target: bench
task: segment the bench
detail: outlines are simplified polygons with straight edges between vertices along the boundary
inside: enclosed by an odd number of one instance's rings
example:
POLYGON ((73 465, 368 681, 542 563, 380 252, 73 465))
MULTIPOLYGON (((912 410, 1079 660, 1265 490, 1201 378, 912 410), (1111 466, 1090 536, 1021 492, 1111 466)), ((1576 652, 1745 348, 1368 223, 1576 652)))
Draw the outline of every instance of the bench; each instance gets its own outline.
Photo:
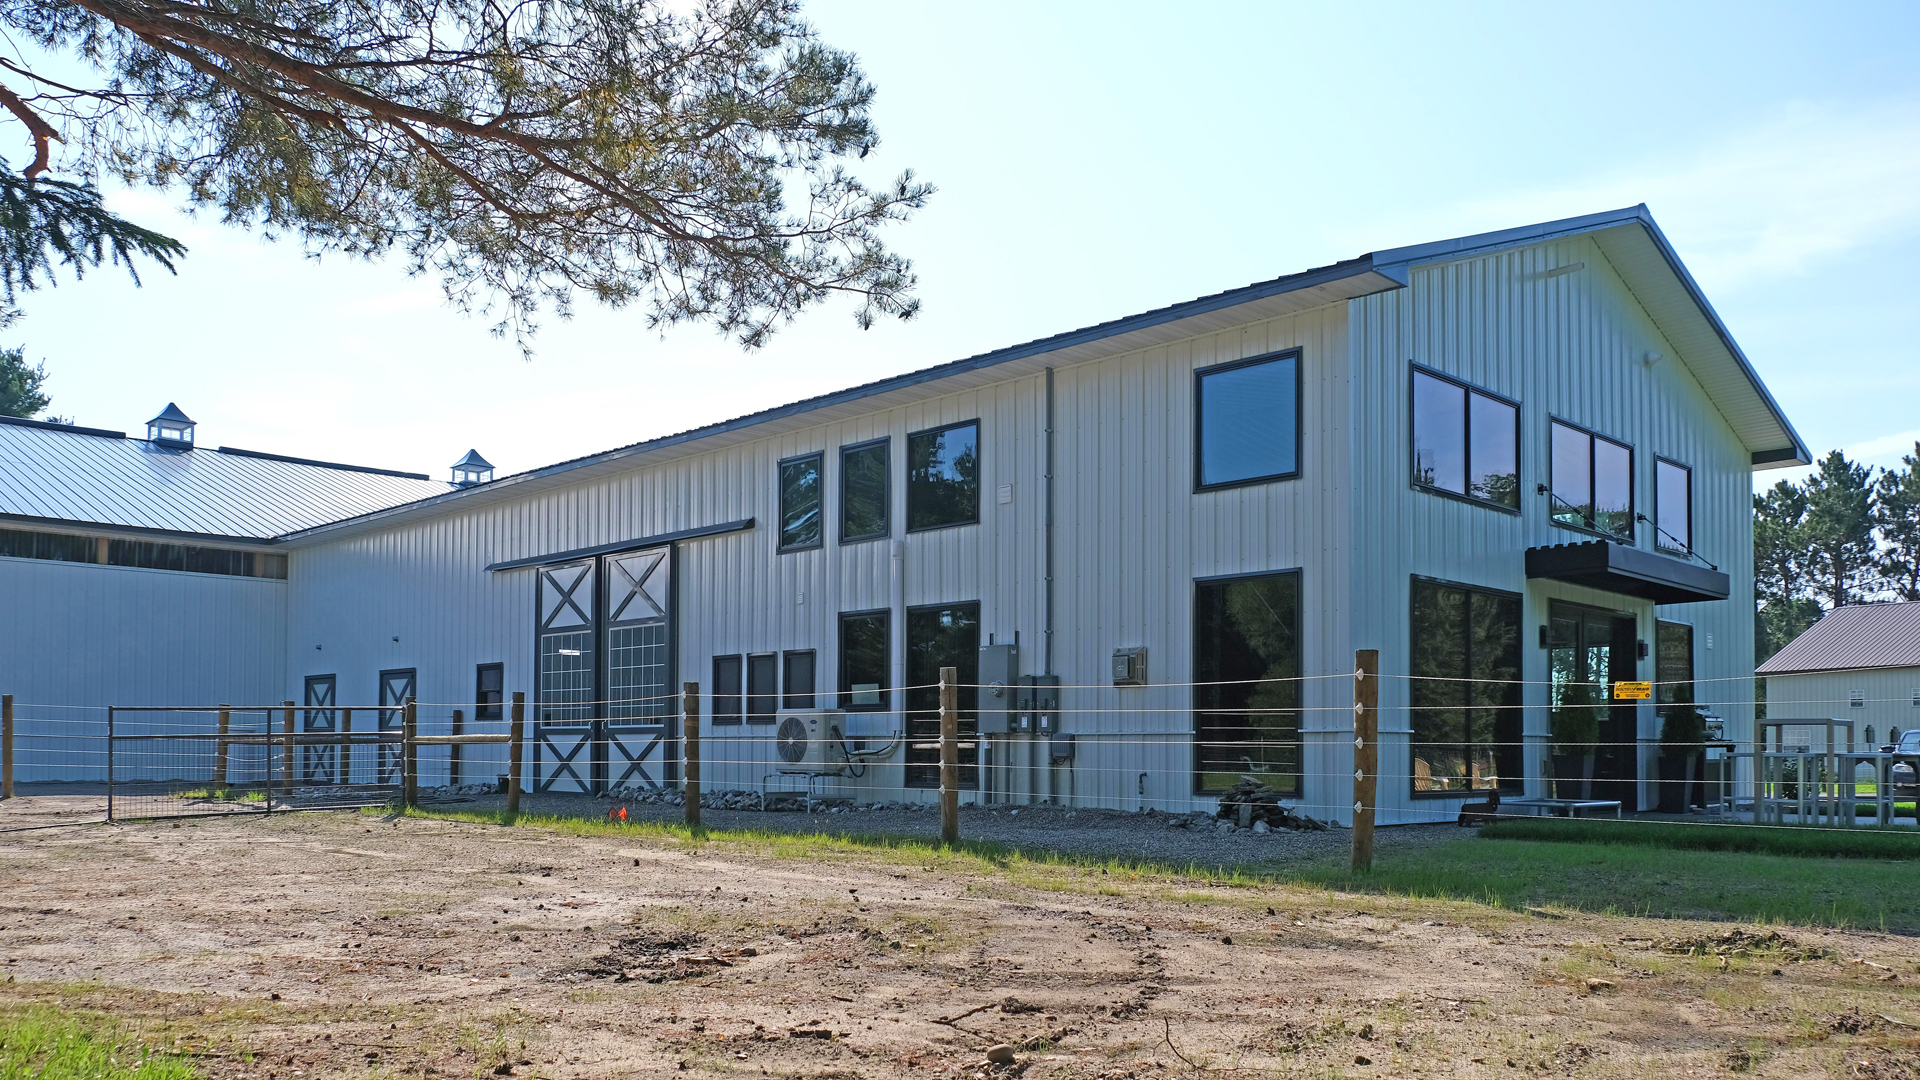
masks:
POLYGON ((1622 817, 1622 803, 1618 800, 1585 799, 1536 797, 1505 800, 1502 806, 1526 810, 1531 813, 1543 812, 1550 816, 1578 817, 1585 813, 1611 811, 1615 818, 1622 817))

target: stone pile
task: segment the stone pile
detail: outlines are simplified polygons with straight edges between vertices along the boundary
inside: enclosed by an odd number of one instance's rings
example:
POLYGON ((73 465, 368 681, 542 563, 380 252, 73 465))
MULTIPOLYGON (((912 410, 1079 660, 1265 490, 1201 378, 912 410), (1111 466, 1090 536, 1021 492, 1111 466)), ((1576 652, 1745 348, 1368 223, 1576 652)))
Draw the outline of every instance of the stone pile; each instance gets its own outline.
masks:
POLYGON ((1300 831, 1323 831, 1327 825, 1282 803, 1280 794, 1253 776, 1243 776, 1234 788, 1220 797, 1218 810, 1211 817, 1220 823, 1214 827, 1223 832, 1245 830, 1263 834, 1276 828, 1300 831))

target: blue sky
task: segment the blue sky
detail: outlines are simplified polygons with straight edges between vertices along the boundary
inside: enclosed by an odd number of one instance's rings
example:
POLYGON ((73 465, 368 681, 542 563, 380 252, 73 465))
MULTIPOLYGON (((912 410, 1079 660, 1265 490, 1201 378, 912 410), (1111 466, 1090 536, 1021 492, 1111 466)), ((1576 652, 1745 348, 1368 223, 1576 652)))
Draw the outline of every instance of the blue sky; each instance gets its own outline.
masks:
POLYGON ((926 212, 890 236, 918 265, 924 314, 860 332, 844 304, 815 309, 751 355, 704 328, 649 333, 639 313, 582 308, 572 322, 547 321, 532 361, 442 304, 436 284, 389 265, 325 256, 180 213, 177 193, 112 192, 120 211, 179 236, 193 248, 177 277, 149 274, 143 290, 106 271, 26 298, 27 318, 0 335, 48 362, 55 410, 85 424, 134 430, 171 399, 200 421, 203 442, 444 474, 473 445, 508 473, 1382 248, 1646 202, 1815 453, 1837 446, 1888 465, 1920 438, 1920 316, 1908 256, 1920 234, 1920 4, 1819 4, 1064 4, 907 5, 821 0, 807 10, 827 41, 858 52, 877 87, 881 148, 858 167, 877 182, 908 166, 941 189, 926 212))

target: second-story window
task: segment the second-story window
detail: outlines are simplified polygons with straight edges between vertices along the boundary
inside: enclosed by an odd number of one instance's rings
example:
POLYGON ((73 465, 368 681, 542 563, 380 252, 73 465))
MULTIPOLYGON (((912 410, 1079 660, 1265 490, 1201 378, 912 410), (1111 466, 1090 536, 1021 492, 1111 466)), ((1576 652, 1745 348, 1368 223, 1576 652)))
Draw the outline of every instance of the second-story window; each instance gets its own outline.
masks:
POLYGON ((970 421, 908 435, 907 442, 907 528, 914 531, 973 523, 979 521, 979 421, 970 421))
POLYGON ((821 542, 821 478, 823 455, 816 453, 780 462, 778 469, 780 508, 780 550, 793 550, 817 547, 821 542))
POLYGON ((1656 546, 1659 550, 1684 555, 1691 555, 1691 473, 1688 467, 1663 459, 1655 459, 1655 518, 1656 546))
POLYGON ((1552 441, 1551 484, 1552 517, 1556 522, 1597 532, 1630 544, 1633 540, 1632 448, 1560 420, 1551 422, 1552 441))
POLYGON ((841 510, 840 541, 847 542, 884 538, 890 531, 889 468, 889 440, 881 439, 840 448, 841 472, 840 501, 841 510))
POLYGON ((1413 482, 1417 486, 1458 495, 1517 511, 1519 503, 1517 409, 1511 402, 1438 375, 1417 369, 1413 373, 1413 482))
POLYGON ((1299 474, 1300 353, 1294 350, 1201 369, 1196 372, 1196 487, 1201 490, 1285 479, 1299 474))

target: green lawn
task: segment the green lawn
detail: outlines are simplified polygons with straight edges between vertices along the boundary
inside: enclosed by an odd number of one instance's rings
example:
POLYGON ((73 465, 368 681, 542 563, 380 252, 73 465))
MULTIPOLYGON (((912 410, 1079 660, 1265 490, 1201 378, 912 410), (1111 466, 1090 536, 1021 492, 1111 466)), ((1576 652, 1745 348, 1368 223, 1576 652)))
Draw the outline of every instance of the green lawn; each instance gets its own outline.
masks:
POLYGON ((1619 820, 1518 817, 1487 824, 1478 833, 1482 839, 1527 840, 1574 843, 1621 845, 1823 858, 1833 857, 1920 860, 1920 831, 1908 826, 1840 828, 1833 826, 1783 826, 1693 822, 1658 819, 1619 820))
POLYGON ((1293 880, 1343 890, 1478 901, 1512 909, 1559 907, 1599 913, 1858 927, 1910 934, 1920 933, 1920 893, 1912 866, 1896 860, 1824 858, 1662 848, 1633 845, 1486 839, 1464 839, 1416 852, 1380 856, 1371 872, 1357 875, 1340 868, 1285 875, 1293 880))
POLYGON ((58 1010, 43 1006, 0 1015, 0 1080, 195 1080, 199 1075, 178 1057, 150 1054, 104 1030, 91 1027, 58 1010))

